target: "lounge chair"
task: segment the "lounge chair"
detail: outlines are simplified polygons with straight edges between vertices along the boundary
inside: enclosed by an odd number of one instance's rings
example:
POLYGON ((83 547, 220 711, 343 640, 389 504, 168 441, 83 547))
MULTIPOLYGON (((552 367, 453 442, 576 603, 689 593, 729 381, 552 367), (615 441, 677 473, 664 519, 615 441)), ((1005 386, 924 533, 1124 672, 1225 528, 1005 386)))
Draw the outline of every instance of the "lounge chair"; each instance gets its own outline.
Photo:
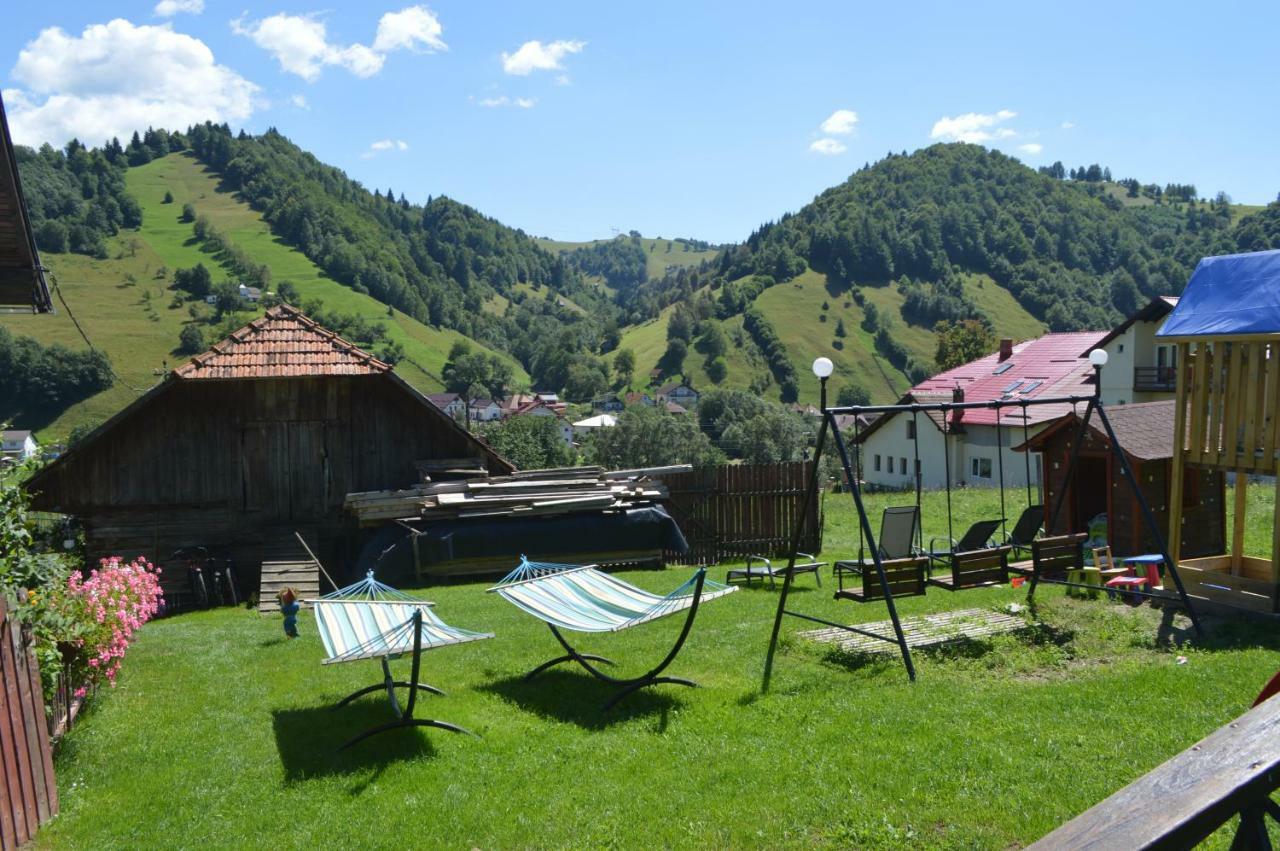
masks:
POLYGON ((739 589, 706 580, 706 567, 699 568, 692 578, 666 596, 658 596, 601 571, 594 565, 577 565, 531 562, 522 556, 520 565, 500 582, 488 590, 497 593, 517 607, 546 623, 566 653, 537 666, 525 676, 528 681, 557 664, 574 660, 598 680, 621 687, 619 691, 603 705, 604 712, 639 688, 664 683, 697 686, 688 679, 659 676, 675 658, 691 630, 700 603, 724 596, 739 589), (626 679, 611 677, 592 665, 592 661, 613 665, 613 661, 601 656, 579 652, 564 638, 561 629, 591 633, 616 632, 686 610, 688 614, 676 643, 660 663, 642 676, 626 679))
MULTIPOLYGON (((919 526, 919 509, 915 506, 890 506, 883 511, 879 537, 876 542, 881 561, 894 561, 911 558, 917 555, 916 539, 919 526)), ((835 562, 833 570, 839 581, 845 571, 863 576, 865 567, 874 565, 874 561, 860 550, 857 561, 847 560, 835 562)))
POLYGON ((926 553, 931 563, 943 566, 950 566, 952 555, 995 547, 993 539, 1002 521, 997 520, 983 520, 975 522, 959 540, 948 538, 932 538, 926 553), (937 545, 940 540, 951 545, 946 549, 938 549, 937 545))
POLYGON ((1016 558, 1023 553, 1030 554, 1032 542, 1036 539, 1040 532, 1044 522, 1044 510, 1042 505, 1030 505, 1024 510, 1013 528, 1006 536, 1004 543, 1012 548, 1012 555, 1016 558))
POLYGON ((360 733, 343 744, 344 749, 378 733, 402 727, 427 726, 462 733, 470 732, 448 722, 413 717, 418 690, 443 695, 441 689, 419 682, 421 651, 495 637, 492 633, 479 633, 448 626, 430 610, 434 603, 414 599, 375 580, 371 570, 365 579, 309 602, 313 605, 316 621, 327 656, 322 665, 369 659, 380 659, 384 675, 383 682, 360 689, 338 702, 334 708, 339 708, 366 694, 384 689, 396 719, 360 733), (392 675, 388 661, 412 653, 412 666, 409 681, 397 681, 392 675), (395 691, 396 687, 408 689, 407 703, 402 710, 395 691))
MULTIPOLYGON (((744 579, 749 587, 753 578, 760 578, 762 585, 765 578, 769 579, 771 586, 776 586, 776 578, 785 576, 787 566, 783 565, 775 567, 770 559, 759 555, 751 555, 747 557, 745 567, 731 569, 726 572, 726 582, 731 582, 736 578, 744 579)), ((818 586, 822 586, 819 570, 828 563, 815 560, 815 555, 797 551, 794 574, 813 573, 818 586)))

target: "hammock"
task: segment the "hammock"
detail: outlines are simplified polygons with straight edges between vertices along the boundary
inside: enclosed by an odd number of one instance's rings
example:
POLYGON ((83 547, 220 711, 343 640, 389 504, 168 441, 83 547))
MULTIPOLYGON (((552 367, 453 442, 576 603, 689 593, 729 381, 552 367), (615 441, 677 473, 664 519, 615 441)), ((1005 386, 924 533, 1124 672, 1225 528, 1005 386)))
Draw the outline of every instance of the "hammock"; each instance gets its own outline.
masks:
POLYGON ((450 723, 413 717, 418 690, 443 695, 440 689, 418 681, 421 651, 494 637, 492 633, 478 633, 446 625, 431 610, 433 603, 415 599, 374 579, 372 571, 362 580, 312 601, 321 639, 328 657, 321 664, 329 664, 375 658, 381 659, 384 676, 383 682, 362 688, 338 702, 334 708, 343 707, 358 697, 384 689, 396 720, 365 731, 343 744, 345 748, 378 733, 401 727, 428 726, 464 733, 469 731, 450 723), (405 654, 413 654, 410 680, 398 681, 393 678, 388 662, 405 654), (409 689, 406 706, 402 711, 395 692, 396 687, 409 689))
POLYGON ((643 590, 603 572, 593 565, 586 566, 533 562, 522 556, 520 565, 489 591, 495 592, 522 610, 545 622, 567 653, 536 667, 525 678, 530 680, 549 668, 563 662, 575 661, 596 678, 623 688, 603 706, 606 711, 624 697, 643 687, 661 683, 696 686, 691 680, 658 676, 675 658, 689 634, 700 603, 735 592, 738 588, 707 581, 705 568, 699 568, 691 578, 665 597, 643 590), (614 665, 608 658, 578 652, 567 641, 559 630, 597 633, 616 632, 686 610, 688 614, 678 639, 664 660, 643 676, 630 679, 613 678, 591 665, 590 660, 614 665))

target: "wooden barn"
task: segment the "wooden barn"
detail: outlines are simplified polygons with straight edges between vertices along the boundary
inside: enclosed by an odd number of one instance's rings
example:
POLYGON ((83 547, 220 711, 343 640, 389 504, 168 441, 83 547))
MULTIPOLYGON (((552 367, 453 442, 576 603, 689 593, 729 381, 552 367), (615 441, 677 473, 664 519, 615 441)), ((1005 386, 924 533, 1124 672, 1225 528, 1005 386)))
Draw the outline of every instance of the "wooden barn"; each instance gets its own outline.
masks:
POLYGON ((51 310, 49 292, 40 260, 24 196, 16 158, 2 100, 0 100, 0 312, 21 311, 47 312, 51 310))
MULTIPOLYGON (((1065 491, 1065 501, 1055 527, 1046 534, 1084 532, 1090 519, 1105 512, 1108 519, 1108 540, 1116 557, 1156 552, 1160 549, 1145 524, 1138 501, 1116 463, 1105 432, 1097 417, 1092 418, 1071 481, 1065 481, 1070 453, 1079 428, 1080 416, 1068 413, 1018 449, 1041 453, 1046 521, 1065 491)), ((1175 416, 1175 401, 1164 401, 1107 407, 1107 413, 1118 439, 1161 529, 1167 528, 1170 516, 1175 416)), ((1221 471, 1188 467, 1182 499, 1183 533, 1180 550, 1185 554, 1205 555, 1222 553, 1225 541, 1225 478, 1221 471)))
POLYGON ((179 368, 31 479, 26 485, 37 509, 76 516, 83 525, 90 557, 143 555, 162 564, 180 547, 202 546, 233 559, 241 587, 253 589, 262 563, 297 557, 297 530, 331 567, 345 564, 355 545, 344 522, 343 501, 349 492, 407 487, 421 479, 415 465, 433 459, 476 458, 492 474, 510 473, 512 466, 457 424, 382 362, 287 306, 276 307, 179 368))

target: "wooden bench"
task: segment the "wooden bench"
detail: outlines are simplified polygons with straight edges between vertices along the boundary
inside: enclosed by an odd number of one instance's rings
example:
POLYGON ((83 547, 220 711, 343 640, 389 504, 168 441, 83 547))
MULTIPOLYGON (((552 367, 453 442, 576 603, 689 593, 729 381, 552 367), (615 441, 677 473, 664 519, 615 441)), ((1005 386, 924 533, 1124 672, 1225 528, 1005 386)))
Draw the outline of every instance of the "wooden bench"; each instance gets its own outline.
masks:
MULTIPOLYGON (((928 557, 923 556, 881 561, 891 597, 921 596, 926 594, 926 571, 929 561, 928 557)), ((860 603, 884 599, 884 592, 874 562, 841 561, 835 563, 838 571, 861 575, 861 588, 841 589, 835 593, 835 599, 848 599, 860 603)))
POLYGON ((1235 841, 1244 848, 1268 848, 1265 814, 1280 822, 1280 809, 1269 797, 1280 784, 1280 701, 1272 697, 1039 840, 1031 849, 1178 849, 1194 847, 1237 814, 1242 817, 1235 841))
POLYGON ((1077 533, 1057 536, 1041 538, 1031 543, 1032 561, 1030 572, 1039 580, 1065 580, 1070 572, 1084 570, 1083 544, 1088 538, 1087 534, 1077 533))
POLYGON ((954 591, 1005 584, 1009 581, 1008 557, 1012 550, 1012 546, 1004 545, 996 547, 952 553, 949 557, 950 576, 930 577, 928 583, 950 591, 954 591))

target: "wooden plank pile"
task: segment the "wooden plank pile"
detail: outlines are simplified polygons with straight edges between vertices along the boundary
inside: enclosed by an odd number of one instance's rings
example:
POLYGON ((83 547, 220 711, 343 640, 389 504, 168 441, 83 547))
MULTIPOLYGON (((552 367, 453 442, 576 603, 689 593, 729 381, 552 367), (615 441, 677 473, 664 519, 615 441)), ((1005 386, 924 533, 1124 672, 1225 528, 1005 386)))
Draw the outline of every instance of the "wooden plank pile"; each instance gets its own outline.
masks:
POLYGON ((405 490, 352 493, 347 495, 343 506, 356 517, 360 526, 374 526, 398 520, 547 516, 579 512, 598 512, 666 499, 669 491, 655 476, 691 469, 686 465, 619 471, 606 471, 599 467, 575 467, 517 472, 507 476, 470 478, 459 481, 427 482, 405 490))

